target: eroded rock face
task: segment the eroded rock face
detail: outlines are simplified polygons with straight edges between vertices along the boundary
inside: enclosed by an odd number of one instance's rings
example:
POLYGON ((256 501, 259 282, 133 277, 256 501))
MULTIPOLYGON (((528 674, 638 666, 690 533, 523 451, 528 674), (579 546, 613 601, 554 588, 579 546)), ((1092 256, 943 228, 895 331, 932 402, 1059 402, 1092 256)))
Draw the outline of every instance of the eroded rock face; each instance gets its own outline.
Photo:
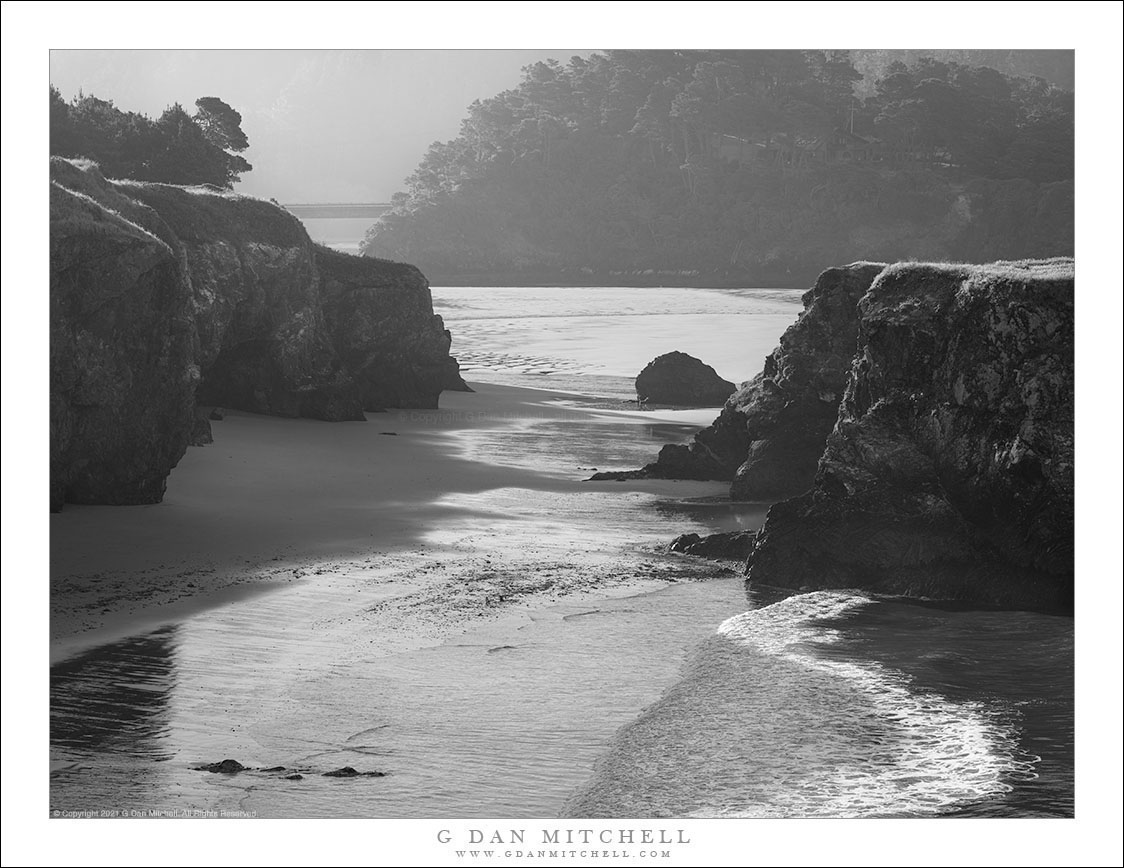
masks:
POLYGON ((777 348, 765 359, 764 370, 729 397, 715 422, 697 434, 689 445, 669 445, 662 448, 657 460, 638 471, 598 474, 597 478, 651 478, 731 480, 731 497, 736 500, 765 501, 790 497, 810 487, 827 436, 835 422, 856 345, 858 315, 855 306, 885 265, 881 263, 857 263, 823 272, 812 289, 803 295, 804 309, 795 323, 786 330, 777 348))
POLYGON ((636 378, 635 385, 638 398, 649 403, 685 406, 705 406, 722 404, 736 388, 735 384, 720 378, 714 369, 697 358, 681 352, 674 351, 659 356, 647 365, 636 378))
POLYGON ((835 422, 856 347, 858 313, 857 304, 886 265, 879 263, 856 263, 845 267, 826 270, 803 298, 805 308, 797 322, 782 335, 779 346, 766 358, 763 371, 740 390, 734 408, 743 422, 747 447, 730 487, 732 500, 772 501, 798 494, 811 486, 824 443, 835 422))
POLYGON ((1010 606, 1063 609, 1073 604, 1073 260, 1051 260, 983 266, 899 264, 885 269, 859 304, 859 351, 810 491, 773 506, 747 563, 750 581, 785 587, 848 587, 1010 606))
POLYGON ((321 293, 327 325, 342 364, 357 387, 364 409, 373 410, 386 407, 436 408, 439 394, 451 384, 466 388, 454 359, 450 358, 451 333, 445 329, 440 316, 434 315, 426 278, 414 266, 385 263, 382 269, 370 269, 367 258, 347 255, 321 247, 315 252, 321 278, 321 293))
POLYGON ((51 403, 52 509, 64 503, 149 503, 161 500, 166 477, 192 439, 201 440, 194 418, 195 402, 281 416, 299 416, 330 421, 363 420, 365 411, 393 407, 436 407, 441 389, 461 381, 455 361, 448 354, 451 337, 433 311, 428 284, 414 266, 344 255, 313 244, 299 221, 278 205, 208 189, 104 179, 93 165, 55 158, 51 162, 51 403))
POLYGON ((65 502, 115 504, 153 503, 162 498, 168 473, 184 454, 193 424, 194 394, 200 371, 194 366, 192 300, 173 249, 164 240, 131 220, 127 204, 110 199, 106 205, 52 182, 50 190, 50 411, 51 461, 50 504, 55 511, 65 502))
POLYGON ((189 445, 194 446, 204 446, 213 443, 213 435, 208 412, 204 408, 196 406, 194 413, 193 425, 189 435, 189 445))
POLYGON ((754 531, 735 531, 711 534, 703 536, 693 533, 684 534, 673 540, 669 546, 670 551, 693 555, 713 560, 723 560, 744 561, 753 548, 756 535, 754 531))

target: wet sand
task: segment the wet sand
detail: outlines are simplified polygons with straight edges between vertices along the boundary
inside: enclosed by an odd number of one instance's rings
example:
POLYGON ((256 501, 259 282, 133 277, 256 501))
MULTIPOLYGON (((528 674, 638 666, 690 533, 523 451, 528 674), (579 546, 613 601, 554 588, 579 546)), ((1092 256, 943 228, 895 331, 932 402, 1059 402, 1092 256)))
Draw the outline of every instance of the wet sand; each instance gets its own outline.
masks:
MULTIPOLYGON (((357 567, 386 569, 390 559, 458 549, 457 557, 490 561, 501 513, 528 514, 528 504, 544 497, 575 498, 578 509, 617 508, 606 501, 700 498, 722 494, 720 483, 648 481, 628 484, 583 482, 594 470, 650 460, 661 442, 689 435, 712 411, 630 413, 599 407, 589 399, 535 390, 475 384, 476 393, 443 393, 440 410, 401 410, 369 415, 366 423, 331 423, 266 417, 232 411, 213 425, 215 443, 189 450, 171 476, 162 504, 132 507, 68 507, 51 518, 51 661, 209 609, 328 573, 354 573, 357 567), (474 530, 494 538, 466 552, 463 542, 474 530)), ((557 528, 526 528, 526 514, 519 526, 554 549, 550 557, 562 564, 575 541, 557 528)), ((482 593, 489 607, 521 594, 482 593)), ((619 548, 622 542, 607 531, 594 547, 619 548)))
POLYGON ((197 811, 252 811, 258 816, 557 816, 568 794, 590 775, 616 730, 673 683, 689 651, 725 618, 748 607, 741 575, 725 566, 666 553, 666 543, 677 534, 736 522, 720 483, 645 481, 630 484, 585 482, 594 469, 637 465, 652 458, 663 441, 686 438, 713 411, 636 411, 559 393, 483 385, 473 394, 444 394, 442 410, 390 412, 361 423, 326 424, 232 413, 214 425, 216 444, 191 451, 171 477, 165 504, 136 508, 72 508, 53 517, 51 734, 51 809, 69 812, 83 805, 158 805, 183 817, 197 811), (298 789, 281 774, 210 775, 194 770, 200 764, 230 758, 259 770, 282 766, 305 776, 298 789), (323 772, 346 766, 388 775, 342 791, 323 772), (503 770, 481 780, 481 768, 503 770))

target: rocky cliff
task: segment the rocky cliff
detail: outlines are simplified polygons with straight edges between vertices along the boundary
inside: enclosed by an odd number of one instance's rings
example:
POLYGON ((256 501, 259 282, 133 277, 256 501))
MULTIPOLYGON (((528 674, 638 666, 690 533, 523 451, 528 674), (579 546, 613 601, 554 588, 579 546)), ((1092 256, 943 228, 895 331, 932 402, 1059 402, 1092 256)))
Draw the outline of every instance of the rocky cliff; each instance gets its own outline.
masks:
POLYGON ((262 413, 330 420, 363 420, 363 412, 392 407, 436 407, 441 389, 462 386, 441 318, 433 314, 428 284, 416 267, 344 255, 313 244, 297 219, 275 204, 210 189, 107 180, 91 164, 54 158, 51 163, 50 292, 51 317, 51 503, 152 503, 161 499, 167 474, 181 457, 192 434, 197 401, 262 413))
POLYGON ((731 498, 738 500, 770 501, 800 494, 811 485, 826 438, 834 424, 856 346, 857 303, 886 264, 863 262, 824 271, 803 298, 804 309, 795 323, 789 327, 757 376, 742 385, 727 401, 720 414, 710 426, 697 434, 689 445, 669 444, 661 450, 657 460, 638 471, 598 473, 594 479, 655 478, 731 480, 731 498))
POLYGON ((883 270, 858 305, 858 349, 810 490, 772 506, 746 566, 750 581, 785 587, 848 587, 1010 606, 1064 609, 1073 603, 1074 340, 1072 259, 981 266, 901 264, 883 270))

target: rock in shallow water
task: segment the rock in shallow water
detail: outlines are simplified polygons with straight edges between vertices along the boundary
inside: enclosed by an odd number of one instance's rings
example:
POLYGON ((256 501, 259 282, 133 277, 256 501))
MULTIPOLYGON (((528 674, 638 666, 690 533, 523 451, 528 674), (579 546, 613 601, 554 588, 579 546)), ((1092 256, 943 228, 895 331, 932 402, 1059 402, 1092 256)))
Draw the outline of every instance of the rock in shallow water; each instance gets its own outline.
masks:
POLYGON ((656 404, 665 404, 687 406, 713 406, 722 404, 736 388, 735 384, 719 377, 714 369, 697 358, 681 352, 676 351, 659 356, 650 362, 636 378, 635 385, 638 400, 656 404))

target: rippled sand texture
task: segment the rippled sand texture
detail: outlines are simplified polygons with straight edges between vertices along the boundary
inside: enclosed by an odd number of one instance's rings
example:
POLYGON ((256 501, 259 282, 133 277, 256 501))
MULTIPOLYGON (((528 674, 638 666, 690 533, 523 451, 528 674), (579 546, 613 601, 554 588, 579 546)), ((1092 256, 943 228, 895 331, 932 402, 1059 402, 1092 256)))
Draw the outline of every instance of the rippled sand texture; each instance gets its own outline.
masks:
MULTIPOLYGON (((594 602, 562 603, 484 623, 445 643, 387 654, 369 628, 386 621, 369 613, 353 620, 347 631, 356 649, 336 660, 337 625, 314 622, 303 630, 291 624, 238 643, 231 636, 251 625, 236 611, 182 625, 75 662, 56 674, 56 770, 51 807, 66 809, 109 800, 132 807, 155 804, 165 809, 248 810, 263 816, 476 817, 557 815, 566 796, 590 775, 611 734, 668 683, 682 654, 714 620, 746 604, 740 582, 724 578, 715 585, 686 584, 594 602), (197 762, 230 756, 259 769, 285 765, 285 772, 249 772, 229 776, 192 771, 197 762), (330 779, 321 773, 344 766, 386 772, 385 778, 330 779), (305 775, 302 781, 286 780, 294 771, 305 775)), ((258 616, 271 616, 283 603, 276 595, 258 616)), ((407 612, 383 612, 385 617, 412 619, 407 612)))
MULTIPOLYGON (((456 529, 458 520, 492 523, 503 510, 483 502, 457 502, 455 496, 480 496, 501 489, 579 493, 623 498, 634 507, 624 525, 614 525, 615 508, 605 518, 586 522, 599 531, 620 531, 613 545, 630 545, 632 528, 649 538, 676 531, 670 520, 659 530, 646 521, 639 503, 657 501, 656 491, 678 498, 721 494, 720 483, 655 483, 627 492, 619 485, 581 482, 608 459, 630 467, 649 461, 664 441, 687 438, 696 429, 655 412, 633 417, 597 410, 556 394, 482 385, 476 393, 446 393, 439 411, 397 411, 371 415, 368 422, 330 424, 306 420, 286 420, 233 412, 215 425, 215 444, 189 450, 171 476, 163 504, 137 507, 71 507, 51 517, 52 660, 88 645, 119 638, 142 621, 154 626, 206 604, 220 603, 307 576, 319 561, 416 546, 434 529, 456 529)), ((509 527, 525 526, 519 515, 509 515, 509 527)))
POLYGON ((56 560, 71 567, 56 578, 57 664, 52 671, 52 810, 111 804, 119 808, 254 810, 261 816, 518 816, 558 814, 566 795, 588 777, 615 730, 672 683, 689 648, 746 603, 740 578, 718 566, 665 555, 661 546, 682 529, 737 524, 740 514, 679 500, 718 495, 721 484, 655 482, 643 490, 582 482, 585 467, 611 454, 635 461, 653 437, 686 436, 691 427, 586 408, 576 399, 482 385, 480 392, 450 396, 446 410, 387 413, 363 425, 326 425, 232 414, 217 425, 216 447, 194 451, 162 507, 134 510, 69 510, 61 514, 56 544, 70 543, 95 559, 84 573, 75 550, 59 550, 56 560), (194 771, 192 766, 230 758, 258 770, 231 776, 194 771), (321 774, 345 765, 387 776, 332 779, 321 774), (129 558, 113 552, 137 542, 129 558))

